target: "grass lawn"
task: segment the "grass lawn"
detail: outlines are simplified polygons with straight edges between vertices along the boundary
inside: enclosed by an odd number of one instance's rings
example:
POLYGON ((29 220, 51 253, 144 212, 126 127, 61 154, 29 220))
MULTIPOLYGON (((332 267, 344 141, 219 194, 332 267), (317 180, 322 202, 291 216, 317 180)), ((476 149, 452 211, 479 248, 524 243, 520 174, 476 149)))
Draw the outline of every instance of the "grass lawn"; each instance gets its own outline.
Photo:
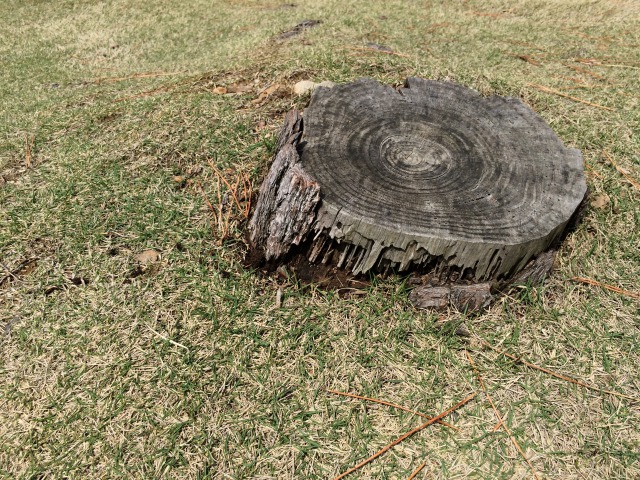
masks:
POLYGON ((300 1, 295 5, 277 0, 159 1, 107 0, 3 0, 0 5, 0 477, 13 479, 110 478, 266 479, 335 477, 425 420, 408 412, 328 393, 327 388, 382 399, 434 416, 477 390, 478 396, 443 420, 456 427, 431 425, 348 477, 403 480, 426 461, 417 478, 543 478, 574 479, 640 478, 640 299, 570 279, 582 276, 640 294, 640 189, 622 174, 640 180, 640 3, 634 0, 300 1), (284 112, 295 106, 303 108, 309 96, 295 97, 290 89, 299 80, 346 82, 364 76, 399 85, 408 76, 453 80, 488 94, 518 96, 545 118, 566 144, 582 150, 593 201, 584 220, 561 249, 553 277, 542 287, 520 289, 475 317, 417 311, 407 302, 408 287, 402 278, 376 279, 362 294, 348 298, 282 278, 265 278, 242 267, 244 221, 214 167, 230 182, 245 175, 257 187, 268 166, 284 112), (556 372, 601 388, 625 393, 629 399, 584 388, 518 363, 486 347, 484 341, 556 372), (323 22, 288 39, 277 36, 309 18, 323 22), (229 218, 224 237, 207 202, 229 218), (483 393, 466 353, 470 353, 490 396, 483 393), (490 397, 511 433, 498 428, 490 397), (454 334, 463 321, 472 336, 454 334), (394 52, 374 50, 369 44, 385 45, 394 52))

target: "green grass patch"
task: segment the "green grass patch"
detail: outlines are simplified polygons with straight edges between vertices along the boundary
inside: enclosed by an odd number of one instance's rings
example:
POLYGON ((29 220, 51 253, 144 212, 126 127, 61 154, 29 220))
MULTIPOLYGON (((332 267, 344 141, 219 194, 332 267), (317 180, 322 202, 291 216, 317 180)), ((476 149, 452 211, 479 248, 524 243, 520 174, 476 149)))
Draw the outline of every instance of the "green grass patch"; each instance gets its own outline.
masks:
MULTIPOLYGON (((328 394, 325 387, 381 398, 434 416, 479 387, 464 351, 471 351, 489 391, 517 441, 541 476, 552 478, 634 478, 639 476, 640 421, 638 403, 592 392, 525 367, 480 346, 478 337, 554 371, 639 398, 640 392, 640 302, 617 293, 571 282, 571 276, 585 276, 635 292, 640 290, 640 193, 608 162, 605 151, 634 178, 640 179, 639 135, 640 7, 633 1, 504 2, 499 0, 458 2, 314 2, 293 6, 281 1, 157 2, 108 1, 10 2, 0 5, 0 410, 0 475, 7 478, 326 478, 336 476, 421 422, 419 418, 384 407, 328 394), (291 88, 299 79, 345 81, 367 76, 395 85, 411 75, 457 81, 487 94, 519 96, 546 119, 566 144, 583 150, 591 192, 610 198, 602 208, 592 208, 562 248, 555 273, 544 287, 524 289, 500 300, 485 313, 469 318, 454 312, 440 316, 414 310, 407 301, 407 287, 400 278, 378 279, 361 296, 347 298, 289 281, 263 277, 242 267, 244 219, 231 215, 227 238, 219 239, 208 203, 231 202, 209 162, 229 178, 245 173, 257 186, 267 168, 284 112, 309 100, 293 96, 291 88), (319 25, 281 42, 276 36, 306 19, 322 20, 319 25), (615 111, 593 107, 542 91, 530 84, 542 85, 615 111), (140 266, 135 256, 150 248, 160 253, 159 261, 140 266), (368 42, 389 46, 397 55, 366 49, 368 42), (217 95, 215 87, 244 87, 240 93, 217 95), (462 321, 473 335, 467 339, 454 333, 462 321), (260 92, 275 84, 275 94, 259 99, 260 92)), ((483 395, 445 419, 461 431, 433 425, 354 474, 353 478, 405 478, 426 459, 425 478, 531 478, 531 472, 503 430, 493 431, 497 419, 483 395)))

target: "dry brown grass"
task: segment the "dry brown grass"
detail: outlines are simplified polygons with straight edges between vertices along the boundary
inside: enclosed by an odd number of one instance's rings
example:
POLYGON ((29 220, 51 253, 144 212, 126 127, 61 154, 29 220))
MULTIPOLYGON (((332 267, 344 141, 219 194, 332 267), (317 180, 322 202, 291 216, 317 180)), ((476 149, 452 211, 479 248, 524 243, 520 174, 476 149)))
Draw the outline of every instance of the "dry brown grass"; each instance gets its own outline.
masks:
MULTIPOLYGON (((464 351, 470 351, 490 396, 514 439, 542 479, 639 478, 640 307, 638 300, 607 289, 573 282, 573 276, 593 279, 628 292, 637 292, 640 275, 640 192, 628 178, 640 179, 638 82, 640 3, 632 1, 593 1, 343 2, 328 0, 289 8, 282 2, 238 1, 146 4, 132 1, 53 3, 8 1, 1 5, 0 48, 5 66, 0 73, 0 300, 0 476, 8 478, 326 478, 340 474, 419 424, 412 414, 328 395, 326 388, 381 399, 427 414, 441 412, 478 386, 464 351), (348 81, 364 75, 397 85, 408 75, 455 80, 487 94, 518 95, 546 119, 567 144, 583 150, 592 192, 611 199, 600 208, 592 208, 559 253, 557 270, 544 287, 524 288, 505 297, 483 314, 468 318, 452 311, 440 318, 411 308, 402 278, 376 279, 363 297, 345 298, 287 279, 265 278, 241 266, 247 179, 257 185, 268 164, 283 113, 307 102, 289 91, 298 79, 348 81), (527 367, 483 346, 483 342, 525 358, 530 363, 603 390, 622 392, 634 401, 590 390, 527 367), (273 38, 307 18, 324 22, 282 43, 273 38), (530 82, 616 111, 605 110, 529 87, 530 82), (156 261, 139 266, 135 255, 150 248, 162 253, 156 261), (381 44, 402 55, 360 50, 370 43, 381 44), (453 334, 462 321, 473 334, 468 340, 453 334)), ((495 412, 481 395, 446 419, 459 430, 436 427, 415 434, 353 474, 353 478, 407 478, 426 462, 415 478, 531 478, 531 471, 504 430, 496 430, 495 412)))

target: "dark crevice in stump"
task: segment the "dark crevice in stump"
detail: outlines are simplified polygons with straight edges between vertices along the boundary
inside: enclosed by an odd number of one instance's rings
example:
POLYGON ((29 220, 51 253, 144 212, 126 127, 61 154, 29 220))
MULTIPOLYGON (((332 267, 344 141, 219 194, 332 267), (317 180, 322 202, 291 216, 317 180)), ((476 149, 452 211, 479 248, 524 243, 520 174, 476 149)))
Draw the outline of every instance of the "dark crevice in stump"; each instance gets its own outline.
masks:
POLYGON ((373 272, 428 272, 441 290, 414 292, 412 298, 425 297, 425 303, 453 304, 463 309, 478 309, 490 301, 490 290, 503 289, 515 282, 538 281, 548 274, 554 253, 570 226, 576 223, 587 191, 580 151, 567 148, 542 119, 518 99, 480 96, 477 92, 451 83, 412 78, 399 90, 365 79, 332 88, 316 88, 303 117, 296 110, 288 113, 278 141, 273 163, 260 189, 257 205, 249 225, 250 256, 254 265, 277 265, 295 256, 305 256, 311 263, 327 265, 357 275, 373 272))

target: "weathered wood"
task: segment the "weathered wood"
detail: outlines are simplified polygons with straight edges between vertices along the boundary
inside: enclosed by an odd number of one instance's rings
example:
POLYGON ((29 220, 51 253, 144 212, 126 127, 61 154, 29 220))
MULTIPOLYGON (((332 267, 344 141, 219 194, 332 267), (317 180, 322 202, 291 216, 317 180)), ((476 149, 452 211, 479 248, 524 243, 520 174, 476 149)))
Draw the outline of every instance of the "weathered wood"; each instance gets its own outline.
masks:
POLYGON ((554 265, 557 251, 555 249, 551 249, 540 254, 536 259, 531 261, 522 271, 518 272, 503 285, 500 285, 500 290, 504 290, 515 285, 521 285, 536 286, 542 284, 546 278, 550 275, 554 265))
POLYGON ((286 254, 293 245, 299 245, 305 238, 315 219, 315 211, 320 199, 320 186, 300 165, 296 146, 300 136, 302 120, 298 112, 294 111, 288 113, 279 137, 276 156, 259 192, 259 202, 249 224, 249 239, 254 248, 252 255, 254 261, 264 260, 268 262, 280 258, 286 254))
POLYGON ((488 306, 493 299, 491 292, 491 283, 487 282, 467 285, 451 285, 450 303, 456 308, 461 311, 472 312, 480 310, 488 306))
POLYGON ((301 123, 295 112, 288 115, 273 166, 261 188, 257 209, 250 223, 250 242, 272 262, 284 257, 294 245, 301 245, 310 261, 334 264, 357 274, 386 268, 432 270, 445 279, 472 282, 495 281, 511 277, 557 240, 586 193, 581 152, 565 147, 548 125, 519 99, 480 96, 477 92, 452 83, 410 78, 399 91, 368 79, 330 88, 316 88, 304 113, 304 130, 300 139, 301 123))
POLYGON ((416 308, 441 310, 451 306, 457 309, 468 313, 480 310, 488 306, 493 299, 491 292, 491 283, 487 282, 464 285, 462 284, 446 286, 420 286, 411 291, 409 299, 416 308))
POLYGON ((535 286, 541 285, 546 278, 550 275, 553 268, 557 251, 554 248, 542 253, 528 263, 526 267, 508 279, 493 284, 489 282, 470 284, 432 285, 434 284, 420 285, 414 288, 409 295, 409 299, 415 307, 422 309, 442 310, 451 306, 468 313, 482 310, 489 306, 495 299, 495 293, 502 292, 507 292, 514 287, 520 285, 535 286))
POLYGON ((449 304, 449 297, 451 292, 451 288, 447 286, 423 286, 417 287, 409 293, 409 299, 415 307, 427 309, 429 308, 436 309, 445 309, 449 304))

